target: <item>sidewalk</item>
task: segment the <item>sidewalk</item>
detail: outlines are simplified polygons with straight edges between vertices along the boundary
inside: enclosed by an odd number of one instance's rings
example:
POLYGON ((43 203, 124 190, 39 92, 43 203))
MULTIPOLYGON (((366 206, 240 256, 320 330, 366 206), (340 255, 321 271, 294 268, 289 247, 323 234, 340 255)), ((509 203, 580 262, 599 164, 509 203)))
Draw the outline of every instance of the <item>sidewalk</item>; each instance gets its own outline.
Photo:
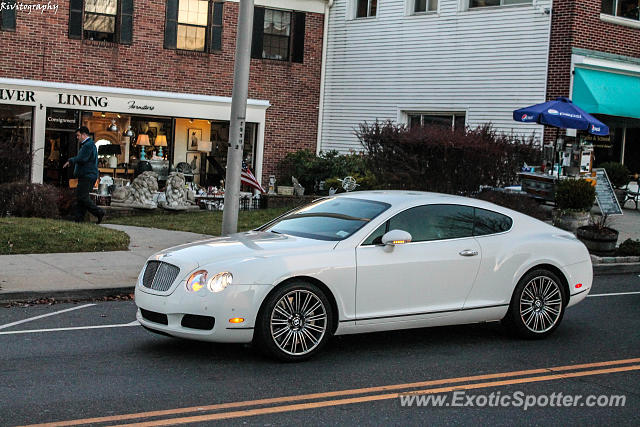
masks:
POLYGON ((106 224, 104 227, 125 231, 130 237, 129 251, 119 251, 88 253, 71 253, 16 255, 0 255, 0 302, 50 297, 79 298, 87 296, 96 296, 131 292, 142 267, 149 256, 165 248, 195 241, 210 237, 206 235, 184 232, 120 225, 106 224))
MULTIPOLYGON (((103 227, 121 230, 130 235, 129 251, 19 255, 0 255, 0 303, 48 298, 65 299, 76 299, 96 297, 132 292, 138 275, 150 255, 166 248, 207 238, 212 236, 193 233, 129 226, 108 224, 103 227)), ((611 225, 619 231, 618 245, 628 238, 640 239, 640 210, 633 209, 633 203, 628 201, 627 208, 623 210, 624 215, 611 217, 611 225)), ((640 263, 612 264, 610 260, 593 257, 595 271, 601 273, 636 271, 640 272, 640 263), (602 262, 602 266, 595 265, 602 262)))

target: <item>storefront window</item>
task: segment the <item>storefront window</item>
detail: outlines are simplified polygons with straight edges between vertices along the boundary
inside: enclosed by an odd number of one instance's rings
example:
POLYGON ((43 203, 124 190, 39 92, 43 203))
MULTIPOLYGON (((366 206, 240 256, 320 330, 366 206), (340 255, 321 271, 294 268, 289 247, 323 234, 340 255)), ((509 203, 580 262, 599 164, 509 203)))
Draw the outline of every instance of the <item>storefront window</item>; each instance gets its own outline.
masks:
POLYGON ((68 182, 73 169, 71 168, 64 169, 63 166, 67 159, 77 154, 77 140, 75 136, 75 131, 79 125, 79 111, 53 108, 47 108, 46 112, 47 116, 46 120, 44 164, 43 182, 50 184, 63 187, 68 186, 68 182))
POLYGON ((30 175, 31 159, 31 136, 32 128, 33 108, 28 106, 6 105, 0 104, 0 154, 0 183, 9 182, 28 179, 30 175))

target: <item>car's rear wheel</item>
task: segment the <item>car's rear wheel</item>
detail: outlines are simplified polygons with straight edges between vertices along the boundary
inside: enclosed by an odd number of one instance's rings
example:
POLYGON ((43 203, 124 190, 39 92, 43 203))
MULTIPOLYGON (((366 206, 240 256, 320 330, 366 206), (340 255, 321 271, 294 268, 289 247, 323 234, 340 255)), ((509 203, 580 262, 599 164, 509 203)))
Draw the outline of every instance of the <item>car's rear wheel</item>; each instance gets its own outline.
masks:
POLYGON ((511 300, 509 311, 503 322, 517 335, 526 338, 543 338, 551 334, 559 325, 563 317, 566 297, 564 287, 559 277, 554 273, 545 269, 536 269, 524 275, 517 285, 511 300))
POLYGON ((268 296, 261 309, 256 328, 256 339, 258 344, 265 353, 280 360, 289 362, 302 361, 310 358, 321 350, 333 333, 334 316, 331 305, 323 292, 315 285, 304 282, 292 282, 278 288, 268 296))

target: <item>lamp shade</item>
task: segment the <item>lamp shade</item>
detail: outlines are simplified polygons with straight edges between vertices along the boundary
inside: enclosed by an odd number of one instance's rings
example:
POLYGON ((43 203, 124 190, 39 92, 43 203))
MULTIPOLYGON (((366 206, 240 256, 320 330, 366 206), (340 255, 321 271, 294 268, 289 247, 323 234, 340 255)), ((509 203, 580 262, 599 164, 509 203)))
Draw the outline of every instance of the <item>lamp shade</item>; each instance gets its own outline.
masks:
POLYGON ((144 134, 139 134, 136 143, 136 145, 143 146, 150 146, 149 138, 148 135, 144 134))
POLYGON ((212 149, 212 142, 210 141, 203 141, 201 139, 198 143, 197 150, 201 152, 210 152, 212 149))
POLYGON ((101 155, 111 156, 112 155, 117 155, 121 154, 121 148, 119 144, 104 144, 106 145, 101 145, 98 150, 98 153, 101 155))
POLYGON ((157 146, 161 147, 165 147, 167 146, 167 142, 166 135, 159 135, 155 138, 154 145, 157 146))

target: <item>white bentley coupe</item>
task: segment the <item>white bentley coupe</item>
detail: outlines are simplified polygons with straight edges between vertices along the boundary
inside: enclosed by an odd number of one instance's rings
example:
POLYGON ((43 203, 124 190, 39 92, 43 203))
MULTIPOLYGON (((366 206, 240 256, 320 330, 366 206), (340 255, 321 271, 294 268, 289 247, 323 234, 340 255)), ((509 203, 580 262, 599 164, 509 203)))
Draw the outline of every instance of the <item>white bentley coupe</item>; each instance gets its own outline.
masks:
POLYGON ((512 331, 525 338, 542 338, 552 333, 560 324, 566 308, 584 299, 591 288, 593 275, 589 252, 573 235, 515 211, 475 199, 432 193, 395 191, 361 191, 326 197, 285 214, 255 230, 170 248, 150 257, 139 276, 135 292, 138 320, 147 330, 171 336, 207 341, 235 343, 255 343, 271 355, 288 362, 309 359, 321 349, 333 335, 503 320, 512 331))

